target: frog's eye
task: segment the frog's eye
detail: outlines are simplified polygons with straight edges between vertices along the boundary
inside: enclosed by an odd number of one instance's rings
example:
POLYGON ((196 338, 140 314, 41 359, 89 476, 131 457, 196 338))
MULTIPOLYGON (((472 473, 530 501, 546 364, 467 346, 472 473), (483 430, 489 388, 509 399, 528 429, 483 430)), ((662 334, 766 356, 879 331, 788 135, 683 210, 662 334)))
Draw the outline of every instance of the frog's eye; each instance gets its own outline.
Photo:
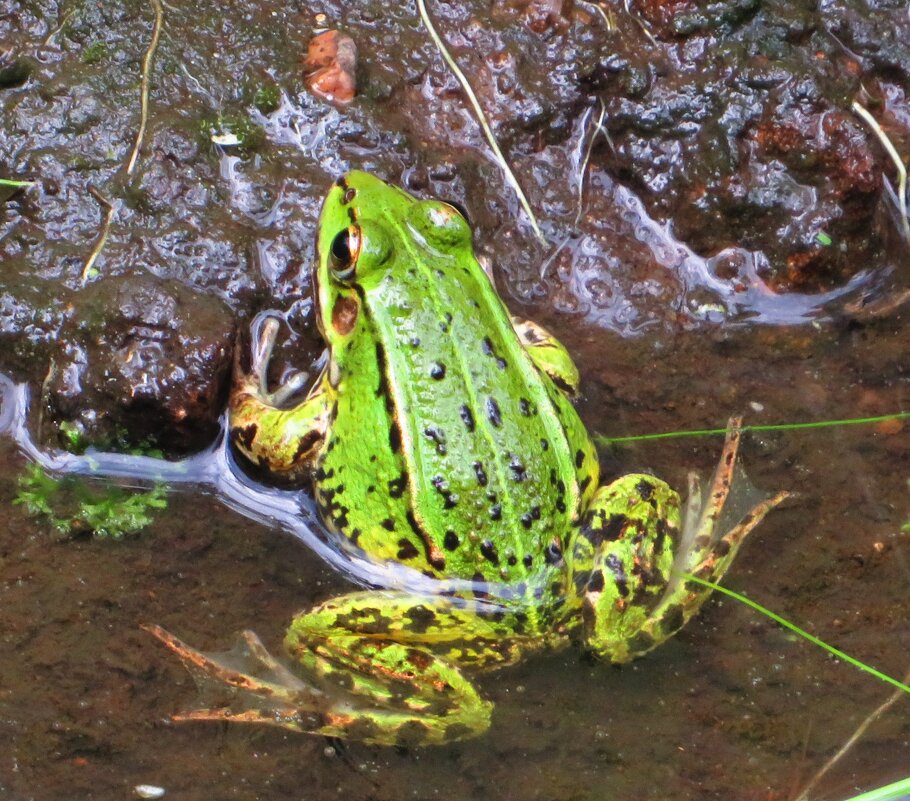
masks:
POLYGON ((409 222, 430 245, 443 251, 447 251, 455 247, 469 246, 472 238, 470 227, 462 213, 453 205, 439 201, 423 201, 415 204, 409 214, 409 222))
POLYGON ((333 275, 340 283, 349 281, 354 277, 357 262, 362 246, 362 236, 359 228, 352 225, 338 233, 333 239, 330 250, 330 264, 333 275))
POLYGON ((329 254, 329 264, 334 279, 342 284, 361 283, 371 275, 381 275, 392 251, 391 239, 384 223, 373 219, 362 219, 338 233, 332 241, 329 254))

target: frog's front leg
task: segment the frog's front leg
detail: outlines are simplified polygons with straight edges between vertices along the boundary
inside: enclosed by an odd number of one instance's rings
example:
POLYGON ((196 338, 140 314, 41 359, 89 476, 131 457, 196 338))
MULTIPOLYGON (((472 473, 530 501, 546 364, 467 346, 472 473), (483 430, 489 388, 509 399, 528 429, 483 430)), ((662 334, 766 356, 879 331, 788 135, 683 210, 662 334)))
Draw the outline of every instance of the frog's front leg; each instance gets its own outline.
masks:
POLYGON ((269 724, 297 731, 355 739, 378 744, 440 744, 477 735, 488 729, 492 705, 481 697, 462 669, 466 667, 487 667, 513 663, 526 651, 540 647, 539 638, 516 636, 516 622, 496 606, 485 615, 480 605, 457 598, 427 598, 396 591, 369 591, 350 594, 327 602, 293 619, 284 643, 296 666, 294 673, 267 655, 252 634, 245 637, 259 669, 245 673, 236 669, 236 656, 224 660, 199 653, 161 629, 150 627, 151 632, 177 653, 194 674, 201 674, 229 689, 233 704, 215 709, 205 709, 179 716, 178 720, 223 720, 269 724))
POLYGON ((782 491, 760 502, 725 532, 718 530, 718 521, 730 494, 740 434, 738 420, 731 420, 721 458, 712 480, 707 505, 702 509, 697 483, 690 481, 690 499, 685 522, 681 521, 679 497, 666 483, 645 474, 626 475, 597 491, 574 543, 572 566, 582 603, 584 638, 588 647, 596 654, 617 663, 624 663, 650 650, 677 632, 704 605, 712 590, 686 580, 686 573, 714 582, 721 580, 743 540, 788 493, 782 491))
POLYGON ((580 378, 578 370, 565 346, 546 329, 532 321, 513 316, 511 320, 513 328, 538 370, 549 376, 559 388, 572 398, 578 393, 580 378))
POLYGON ((254 345, 250 373, 244 374, 235 366, 235 378, 230 400, 229 427, 232 444, 251 461, 271 473, 293 479, 309 472, 318 454, 331 421, 333 392, 324 369, 303 401, 291 408, 283 408, 284 403, 299 387, 299 381, 293 380, 273 393, 267 391, 266 378, 268 363, 277 335, 279 324, 275 317, 264 320, 259 339, 254 345))

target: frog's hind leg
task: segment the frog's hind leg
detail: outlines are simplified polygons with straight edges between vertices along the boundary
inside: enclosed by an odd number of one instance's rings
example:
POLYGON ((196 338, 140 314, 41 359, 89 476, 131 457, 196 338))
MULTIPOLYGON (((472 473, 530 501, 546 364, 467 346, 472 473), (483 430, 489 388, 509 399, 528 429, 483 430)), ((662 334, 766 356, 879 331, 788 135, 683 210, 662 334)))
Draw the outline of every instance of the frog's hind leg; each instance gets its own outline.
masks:
POLYGON ((255 640, 251 649, 260 670, 238 671, 230 658, 222 659, 201 654, 165 632, 151 629, 195 673, 222 685, 242 703, 182 715, 178 719, 211 719, 270 724, 297 731, 355 739, 378 744, 440 744, 477 735, 488 729, 492 705, 481 697, 462 669, 466 667, 491 667, 515 662, 524 651, 536 647, 538 638, 520 637, 520 622, 506 613, 483 615, 477 605, 455 598, 428 598, 390 591, 353 593, 327 602, 295 618, 284 642, 298 669, 293 673, 271 658, 255 640))
POLYGON ((523 633, 523 618, 496 605, 450 597, 431 597, 398 591, 364 591, 333 599, 294 619, 285 641, 286 649, 307 672, 348 695, 347 709, 336 717, 327 733, 385 744, 438 744, 475 736, 488 729, 492 705, 482 698, 463 670, 496 667, 514 663, 529 650, 540 647, 540 638, 523 633))
POLYGON ((686 573, 714 582, 720 581, 744 539, 789 493, 780 492, 757 503, 726 532, 718 531, 719 519, 731 492, 740 433, 738 420, 731 420, 721 458, 712 480, 707 505, 702 509, 696 486, 689 489, 697 495, 690 502, 685 521, 681 521, 679 497, 668 485, 652 476, 641 474, 627 475, 597 491, 573 547, 573 574, 581 598, 585 642, 594 653, 615 662, 623 663, 647 652, 677 632, 704 605, 712 590, 685 579, 686 573))
POLYGON ((246 375, 235 364, 235 378, 230 400, 229 426, 231 442, 248 460, 271 473, 292 480, 305 475, 311 470, 318 456, 330 423, 334 397, 324 369, 303 401, 291 408, 283 408, 284 404, 302 385, 299 374, 274 392, 269 392, 266 385, 267 368, 279 326, 277 319, 269 316, 262 324, 258 340, 254 343, 251 370, 246 375))
POLYGON ((193 648, 158 625, 143 625, 142 628, 152 634, 179 657, 187 669, 201 685, 217 685, 230 694, 233 705, 210 709, 205 708, 173 715, 172 720, 179 722, 198 720, 261 723, 299 731, 314 730, 323 724, 325 711, 330 707, 324 692, 292 675, 290 670, 269 655, 257 636, 251 631, 243 632, 241 645, 243 653, 235 649, 223 655, 207 655, 193 648), (268 708, 264 708, 259 699, 269 698, 268 708), (244 671, 235 666, 242 663, 244 671))
POLYGON ((579 372, 565 346, 543 327, 532 321, 513 316, 511 320, 513 328, 538 370, 548 375, 558 387, 570 397, 574 397, 578 392, 580 381, 579 372))

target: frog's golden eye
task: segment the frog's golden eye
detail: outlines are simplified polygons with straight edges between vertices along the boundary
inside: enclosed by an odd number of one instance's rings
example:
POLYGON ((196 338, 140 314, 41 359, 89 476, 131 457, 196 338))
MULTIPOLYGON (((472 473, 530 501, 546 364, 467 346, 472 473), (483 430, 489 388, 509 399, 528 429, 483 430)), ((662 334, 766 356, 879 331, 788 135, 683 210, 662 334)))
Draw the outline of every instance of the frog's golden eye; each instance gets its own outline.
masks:
POLYGON ((360 229, 353 225, 338 233, 333 240, 330 249, 330 262, 333 275, 340 282, 350 281, 354 276, 358 259, 362 245, 362 239, 360 229))

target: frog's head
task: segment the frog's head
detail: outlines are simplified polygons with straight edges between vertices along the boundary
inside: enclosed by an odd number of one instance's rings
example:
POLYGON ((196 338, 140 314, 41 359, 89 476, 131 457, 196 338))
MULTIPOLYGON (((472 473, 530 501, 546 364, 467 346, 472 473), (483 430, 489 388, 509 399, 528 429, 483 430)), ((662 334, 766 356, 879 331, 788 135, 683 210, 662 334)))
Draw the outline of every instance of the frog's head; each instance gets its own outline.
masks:
MULTIPOLYGON (((474 262, 471 232, 467 221, 454 207, 441 201, 421 200, 365 172, 352 171, 337 180, 328 193, 321 214, 317 239, 317 257, 314 274, 319 309, 318 320, 328 343, 345 337, 355 328, 361 304, 386 276, 405 278, 407 272, 417 261, 444 270, 447 261, 455 259, 461 264, 474 262)), ((402 286, 414 288, 414 282, 405 280, 402 286)))

